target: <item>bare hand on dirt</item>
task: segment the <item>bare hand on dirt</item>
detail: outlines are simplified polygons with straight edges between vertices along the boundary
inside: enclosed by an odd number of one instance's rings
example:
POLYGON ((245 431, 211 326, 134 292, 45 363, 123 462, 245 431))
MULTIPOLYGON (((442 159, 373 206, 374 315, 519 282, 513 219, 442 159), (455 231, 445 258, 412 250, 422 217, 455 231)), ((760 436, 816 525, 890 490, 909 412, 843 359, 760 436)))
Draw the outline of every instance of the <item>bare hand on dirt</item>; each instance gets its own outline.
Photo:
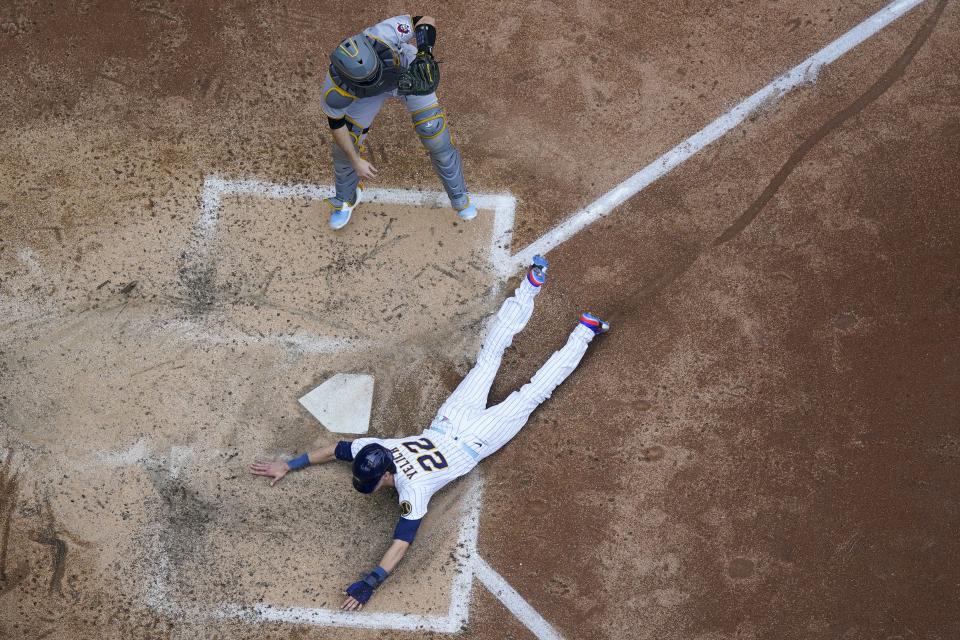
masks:
POLYGON ((255 475, 259 475, 274 478, 270 484, 271 487, 281 480, 289 471, 287 463, 283 461, 270 461, 256 460, 249 468, 250 472, 255 475))
POLYGON ((361 158, 357 158, 354 164, 354 168, 361 179, 367 180, 371 180, 375 178, 377 174, 376 168, 369 162, 361 158))
POLYGON ((351 611, 355 610, 358 611, 362 609, 363 605, 357 600, 353 596, 348 596, 344 602, 341 607, 344 610, 351 611))

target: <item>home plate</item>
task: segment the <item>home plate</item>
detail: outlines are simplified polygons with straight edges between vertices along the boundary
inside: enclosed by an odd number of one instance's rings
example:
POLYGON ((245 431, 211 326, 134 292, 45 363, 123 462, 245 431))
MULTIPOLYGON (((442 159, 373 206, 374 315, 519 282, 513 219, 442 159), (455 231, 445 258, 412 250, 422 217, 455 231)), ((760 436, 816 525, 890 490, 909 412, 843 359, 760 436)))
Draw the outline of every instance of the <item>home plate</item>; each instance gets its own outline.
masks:
POLYGON ((368 431, 373 397, 374 381, 373 376, 360 374, 337 374, 299 399, 300 403, 319 421, 330 431, 336 433, 364 434, 368 431))

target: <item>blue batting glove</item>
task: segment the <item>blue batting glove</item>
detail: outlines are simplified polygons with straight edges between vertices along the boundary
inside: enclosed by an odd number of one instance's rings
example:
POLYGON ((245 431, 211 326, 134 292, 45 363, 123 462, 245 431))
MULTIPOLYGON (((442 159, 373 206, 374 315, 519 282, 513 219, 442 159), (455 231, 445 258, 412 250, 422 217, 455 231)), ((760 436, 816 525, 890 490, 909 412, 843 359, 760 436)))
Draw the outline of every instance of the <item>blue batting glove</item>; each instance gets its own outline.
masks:
POLYGON ((388 572, 381 567, 378 566, 361 580, 352 584, 346 589, 346 593, 355 599, 361 604, 366 604, 369 600, 378 586, 389 576, 388 572))
POLYGON ((366 604, 374 592, 374 588, 364 581, 362 580, 354 583, 347 587, 346 592, 347 594, 355 599, 361 604, 366 604))

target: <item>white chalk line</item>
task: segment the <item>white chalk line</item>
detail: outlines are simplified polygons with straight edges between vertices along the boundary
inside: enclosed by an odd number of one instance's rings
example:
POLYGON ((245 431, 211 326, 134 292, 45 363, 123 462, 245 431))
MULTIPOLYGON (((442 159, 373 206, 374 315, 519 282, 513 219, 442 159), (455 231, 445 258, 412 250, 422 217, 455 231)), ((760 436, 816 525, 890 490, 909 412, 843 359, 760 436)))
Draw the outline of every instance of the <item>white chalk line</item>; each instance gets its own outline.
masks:
MULTIPOLYGON (((265 621, 300 623, 316 625, 374 629, 419 630, 454 633, 460 630, 468 621, 470 598, 475 566, 483 572, 482 583, 496 595, 519 620, 539 638, 560 638, 550 625, 477 554, 476 545, 480 507, 480 491, 478 487, 471 491, 467 513, 460 527, 458 550, 468 555, 457 559, 460 569, 451 587, 451 602, 448 615, 444 617, 372 612, 359 613, 313 608, 283 607, 266 604, 245 607, 231 604, 220 606, 215 615, 222 618, 253 618, 265 621)), ((257 180, 228 180, 214 174, 204 180, 201 213, 197 225, 201 242, 200 250, 207 251, 215 238, 224 195, 242 195, 269 198, 294 198, 321 199, 332 196, 335 189, 331 185, 308 184, 280 184, 257 180)), ((489 253, 490 264, 498 277, 504 279, 512 275, 514 260, 510 253, 516 201, 511 194, 471 194, 471 202, 481 210, 493 210, 494 216, 489 253)), ((364 190, 364 201, 436 208, 450 205, 444 192, 401 189, 368 188, 364 190)), ((184 335, 215 341, 244 344, 260 344, 272 337, 278 342, 289 345, 294 341, 288 336, 248 336, 235 331, 223 336, 191 325, 184 335)), ((356 347, 331 338, 301 336, 294 344, 312 352, 331 353, 356 347)), ((151 586, 151 596, 167 593, 155 582, 151 586)), ((192 615, 203 615, 203 611, 191 611, 192 615)))
POLYGON ((317 354, 335 354, 347 351, 365 349, 373 345, 372 341, 359 339, 345 339, 319 335, 300 329, 288 334, 251 334, 231 327, 209 325, 191 320, 176 320, 167 322, 162 327, 174 331, 181 337, 186 339, 227 346, 231 345, 253 347, 261 347, 265 345, 277 346, 294 352, 317 354))
POLYGON ((815 82, 821 69, 839 58, 923 2, 925 0, 898 0, 888 5, 735 106, 731 109, 587 206, 572 215, 513 256, 513 272, 529 264, 535 254, 546 254, 588 226, 610 213, 618 206, 664 176, 709 145, 743 122, 751 113, 799 86, 815 82))
POLYGON ((492 594, 540 640, 562 640, 562 636, 498 573, 477 554, 473 564, 476 577, 492 594))

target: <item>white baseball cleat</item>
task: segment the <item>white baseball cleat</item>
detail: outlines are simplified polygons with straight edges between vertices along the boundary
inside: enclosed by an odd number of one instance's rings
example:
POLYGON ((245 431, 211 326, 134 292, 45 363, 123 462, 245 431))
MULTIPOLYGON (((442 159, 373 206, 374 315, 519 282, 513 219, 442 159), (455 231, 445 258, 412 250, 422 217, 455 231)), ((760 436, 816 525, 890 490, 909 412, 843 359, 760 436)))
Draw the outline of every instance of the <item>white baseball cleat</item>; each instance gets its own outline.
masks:
POLYGON ((332 208, 329 220, 329 225, 333 230, 338 230, 344 227, 350 220, 353 209, 359 204, 361 199, 362 189, 358 186, 356 190, 355 199, 353 203, 344 203, 338 207, 331 202, 329 198, 325 200, 332 208))
POLYGON ((459 218, 466 221, 471 220, 476 217, 477 213, 477 208, 473 204, 468 201, 468 205, 461 209, 456 209, 456 212, 459 218))

